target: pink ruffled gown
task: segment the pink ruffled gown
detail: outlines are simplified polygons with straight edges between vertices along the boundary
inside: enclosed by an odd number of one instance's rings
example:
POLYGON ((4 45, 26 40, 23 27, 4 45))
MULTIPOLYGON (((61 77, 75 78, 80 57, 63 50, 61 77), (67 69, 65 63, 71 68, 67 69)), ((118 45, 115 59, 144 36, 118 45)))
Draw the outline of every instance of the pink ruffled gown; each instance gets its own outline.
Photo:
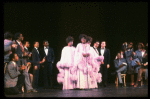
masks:
POLYGON ((98 73, 99 70, 100 70, 100 64, 102 63, 100 61, 103 61, 104 57, 103 56, 100 56, 97 54, 93 47, 90 47, 91 56, 92 56, 92 64, 91 65, 92 65, 92 72, 93 73, 91 77, 92 78, 92 81, 91 84, 93 88, 98 88, 97 81, 99 83, 102 81, 102 76, 101 73, 98 73), (99 60, 99 61, 98 61, 99 60))
POLYGON ((57 74, 57 79, 58 83, 62 83, 63 85, 63 90, 69 89, 73 89, 75 86, 75 85, 74 81, 78 80, 74 77, 76 75, 72 75, 71 72, 71 71, 74 65, 74 59, 75 51, 75 47, 71 46, 73 47, 65 46, 62 50, 60 62, 59 60, 56 65, 59 71, 58 76, 57 74))
MULTIPOLYGON (((98 59, 95 59, 100 57, 96 57, 93 55, 93 51, 92 51, 90 46, 89 44, 85 44, 79 43, 76 48, 74 60, 74 66, 76 67, 77 79, 77 88, 84 89, 92 88, 96 88, 97 86, 97 77, 101 75, 99 74, 100 75, 96 74, 99 73, 96 71, 99 71, 94 69, 99 67, 100 62, 94 61, 98 59), (83 57, 83 52, 84 54, 87 53, 91 54, 88 56, 90 57, 85 58, 87 57, 83 57), (95 73, 96 72, 98 73, 95 73)), ((101 77, 100 78, 101 80, 101 77)))

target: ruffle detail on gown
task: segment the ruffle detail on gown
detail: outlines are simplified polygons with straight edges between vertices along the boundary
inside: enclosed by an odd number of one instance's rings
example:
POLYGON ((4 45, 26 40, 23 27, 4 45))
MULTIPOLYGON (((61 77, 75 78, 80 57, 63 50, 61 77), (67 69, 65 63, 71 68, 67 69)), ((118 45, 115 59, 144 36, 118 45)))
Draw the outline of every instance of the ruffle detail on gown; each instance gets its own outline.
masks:
POLYGON ((58 83, 63 83, 64 81, 64 72, 63 71, 57 74, 57 79, 58 83))
POLYGON ((100 62, 104 60, 104 56, 99 56, 95 58, 94 57, 94 62, 99 65, 101 64, 102 63, 100 62))
POLYGON ((56 66, 59 67, 63 68, 66 67, 73 67, 74 64, 72 63, 64 63, 60 61, 58 62, 57 62, 56 66))
POLYGON ((76 74, 71 74, 70 76, 70 80, 75 81, 77 81, 78 78, 76 74))
POLYGON ((96 79, 99 84, 102 80, 102 75, 103 74, 99 73, 98 72, 97 77, 96 79))

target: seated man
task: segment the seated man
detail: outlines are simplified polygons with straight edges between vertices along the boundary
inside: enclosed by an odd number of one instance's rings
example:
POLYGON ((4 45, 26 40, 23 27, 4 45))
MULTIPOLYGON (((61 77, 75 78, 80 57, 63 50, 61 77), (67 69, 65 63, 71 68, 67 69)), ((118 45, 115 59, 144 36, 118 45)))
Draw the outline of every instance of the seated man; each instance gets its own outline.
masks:
POLYGON ((24 85, 24 81, 25 79, 24 75, 21 74, 19 70, 23 70, 27 67, 25 66, 18 67, 16 63, 19 59, 19 58, 16 53, 12 53, 12 55, 11 53, 9 57, 10 61, 9 63, 6 67, 6 69, 4 77, 4 83, 5 93, 8 94, 17 94, 22 93, 22 86, 24 85))
MULTIPOLYGON (((149 81, 148 80, 148 62, 147 53, 144 53, 144 57, 142 59, 141 63, 139 62, 136 63, 140 66, 141 66, 141 67, 138 72, 138 75, 136 84, 133 86, 136 87, 141 85, 142 76, 142 73, 145 73, 145 80, 149 81)), ((148 83, 147 82, 147 84, 148 84, 148 83)))
POLYGON ((127 69, 127 64, 125 59, 123 58, 121 58, 121 54, 120 51, 117 55, 117 59, 114 60, 114 64, 116 69, 116 72, 112 74, 116 74, 117 73, 119 81, 119 85, 122 87, 124 87, 123 84, 121 77, 121 72, 125 72, 127 69))

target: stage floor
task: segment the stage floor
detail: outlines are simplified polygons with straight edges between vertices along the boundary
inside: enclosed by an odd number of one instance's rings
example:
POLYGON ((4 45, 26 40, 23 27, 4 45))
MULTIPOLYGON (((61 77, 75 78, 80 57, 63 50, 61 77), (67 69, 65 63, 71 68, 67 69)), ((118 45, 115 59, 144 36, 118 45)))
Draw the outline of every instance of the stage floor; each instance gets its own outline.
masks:
POLYGON ((47 89, 39 88, 37 93, 26 93, 15 95, 5 95, 5 97, 148 97, 148 86, 143 86, 139 88, 138 86, 137 88, 126 86, 128 87, 121 88, 123 87, 117 87, 113 84, 109 84, 108 86, 104 88, 105 87, 101 87, 100 89, 82 90, 62 90, 59 88, 51 89, 47 89))

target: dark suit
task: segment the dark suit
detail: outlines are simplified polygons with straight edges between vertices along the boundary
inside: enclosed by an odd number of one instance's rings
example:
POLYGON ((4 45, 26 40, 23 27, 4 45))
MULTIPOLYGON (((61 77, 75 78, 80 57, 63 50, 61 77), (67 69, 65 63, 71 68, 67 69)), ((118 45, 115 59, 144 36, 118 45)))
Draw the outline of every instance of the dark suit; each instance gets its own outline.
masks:
POLYGON ((25 65, 27 62, 34 63, 30 60, 32 60, 30 56, 29 58, 29 55, 30 53, 28 49, 24 48, 24 52, 28 53, 27 54, 27 56, 23 57, 25 65))
MULTIPOLYGON (((102 84, 106 84, 107 78, 107 64, 111 65, 110 64, 110 53, 109 49, 105 48, 103 56, 104 56, 104 61, 103 59, 104 64, 101 64, 100 72, 102 73, 102 84)), ((100 52, 101 48, 98 48, 99 54, 100 56, 101 54, 101 50, 100 52)))
MULTIPOLYGON (((27 63, 25 59, 23 59, 23 52, 22 51, 21 45, 16 41, 16 43, 18 45, 16 50, 16 53, 19 58, 19 61, 18 62, 16 62, 19 67, 21 65, 23 64, 26 65, 26 63, 27 63), (23 63, 21 64, 21 63, 23 63)), ((29 77, 28 71, 27 68, 24 70, 20 72, 25 76, 25 86, 27 90, 31 90, 31 89, 34 89, 32 88, 31 83, 29 77)))
POLYGON ((18 57, 19 57, 19 61, 17 62, 16 62, 18 66, 20 66, 22 61, 23 54, 22 49, 19 43, 16 41, 17 47, 17 49, 15 51, 18 57))
POLYGON ((37 88, 38 86, 39 73, 40 63, 39 65, 40 59, 40 55, 37 50, 36 48, 33 48, 32 52, 32 56, 33 68, 33 88, 37 88), (37 70, 34 69, 35 66, 37 66, 37 70))
POLYGON ((48 48, 48 53, 46 56, 45 50, 43 47, 40 51, 41 58, 43 59, 45 56, 45 61, 42 65, 44 66, 43 71, 43 76, 44 86, 45 88, 49 87, 49 84, 51 88, 52 86, 52 84, 53 80, 52 82, 53 72, 53 68, 54 58, 55 60, 54 52, 52 48, 48 48))

